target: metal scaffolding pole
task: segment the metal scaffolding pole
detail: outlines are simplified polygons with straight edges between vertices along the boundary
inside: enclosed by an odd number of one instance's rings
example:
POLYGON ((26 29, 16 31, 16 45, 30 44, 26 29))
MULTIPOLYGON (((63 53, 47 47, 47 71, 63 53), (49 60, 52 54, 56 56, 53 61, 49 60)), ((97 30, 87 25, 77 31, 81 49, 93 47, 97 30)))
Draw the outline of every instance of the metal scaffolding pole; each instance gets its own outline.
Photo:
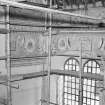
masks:
MULTIPOLYGON (((44 81, 45 82, 44 72, 44 68, 45 70, 44 64, 42 64, 43 68, 42 73, 42 81, 41 94, 41 100, 45 100, 44 99, 44 94, 45 96, 44 90, 45 88, 44 83, 45 85, 44 81)), ((41 101, 41 105, 43 105, 43 102, 41 101)))
POLYGON ((79 74, 80 84, 79 88, 80 86, 80 91, 79 89, 80 93, 79 100, 80 98, 79 102, 79 105, 82 105, 82 100, 83 96, 82 89, 82 71, 83 73, 82 64, 82 39, 80 39, 80 69, 79 74))
MULTIPOLYGON (((53 27, 49 27, 49 33, 48 40, 49 38, 48 43, 48 98, 47 102, 48 100, 47 104, 50 105, 50 79, 51 65, 51 47, 52 33, 52 28, 53 27)), ((51 26, 52 24, 52 13, 49 13, 49 19, 50 17, 49 25, 51 26)), ((52 8, 52 0, 50 0, 50 8, 52 8)))
MULTIPOLYGON (((7 85, 7 105, 12 105, 12 101, 11 90, 11 64, 10 51, 10 35, 9 31, 6 35, 6 52, 7 60, 6 61, 7 65, 6 63, 7 67, 6 65, 7 71, 7 82, 8 80, 7 85)), ((6 21, 9 22, 9 5, 7 5, 6 8, 6 21)), ((6 27, 8 31, 9 29, 9 24, 6 24, 6 27)))

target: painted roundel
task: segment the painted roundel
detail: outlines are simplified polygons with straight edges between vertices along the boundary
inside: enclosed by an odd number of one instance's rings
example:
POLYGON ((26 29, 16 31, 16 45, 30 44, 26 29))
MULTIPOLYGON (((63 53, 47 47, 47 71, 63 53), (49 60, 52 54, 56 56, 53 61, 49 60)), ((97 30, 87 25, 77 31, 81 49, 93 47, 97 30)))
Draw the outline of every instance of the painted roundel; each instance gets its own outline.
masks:
POLYGON ((35 40, 31 38, 29 40, 28 38, 25 42, 25 50, 29 53, 33 53, 35 49, 35 40))
POLYGON ((67 46, 67 42, 66 38, 63 37, 59 39, 58 42, 58 49, 61 50, 66 50, 67 46))

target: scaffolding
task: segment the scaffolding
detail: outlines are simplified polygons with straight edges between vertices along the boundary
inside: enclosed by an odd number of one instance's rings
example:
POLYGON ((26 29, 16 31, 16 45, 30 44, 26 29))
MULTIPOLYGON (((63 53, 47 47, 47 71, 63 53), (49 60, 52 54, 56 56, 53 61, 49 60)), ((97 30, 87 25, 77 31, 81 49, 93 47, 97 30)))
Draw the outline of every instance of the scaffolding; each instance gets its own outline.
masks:
MULTIPOLYGON (((15 81, 25 80, 26 79, 39 77, 43 76, 47 76, 48 80, 48 95, 47 100, 40 100, 47 103, 47 105, 53 104, 55 105, 59 105, 50 101, 50 77, 52 74, 65 75, 75 75, 80 78, 80 80, 82 83, 81 78, 84 76, 88 77, 88 75, 82 75, 82 58, 83 60, 82 51, 82 47, 81 47, 80 54, 80 70, 81 68, 80 73, 76 74, 71 71, 63 72, 65 71, 55 70, 51 70, 51 59, 52 53, 51 49, 52 43, 52 28, 75 28, 77 27, 74 25, 74 27, 70 26, 70 24, 66 26, 53 25, 52 22, 52 18, 53 18, 52 14, 60 14, 74 18, 76 17, 78 19, 79 17, 80 21, 83 21, 87 26, 87 23, 90 23, 90 26, 92 23, 92 26, 97 27, 95 26, 103 22, 101 18, 96 18, 88 16, 81 15, 77 14, 69 13, 71 12, 66 12, 58 10, 56 10, 52 9, 52 0, 50 0, 50 8, 46 8, 42 7, 27 5, 28 4, 19 3, 7 0, 0 0, 0 4, 6 6, 6 20, 5 25, 6 23, 6 29, 1 29, 0 32, 4 34, 6 34, 6 56, 2 57, 0 57, 0 60, 6 60, 7 64, 6 66, 7 70, 7 81, 5 81, 2 83, 0 83, 1 84, 5 83, 7 87, 7 105, 12 105, 12 101, 11 90, 12 88, 16 88, 11 85, 12 82, 15 81), (48 67, 48 71, 39 72, 34 74, 32 73, 25 75, 16 75, 21 78, 13 80, 12 81, 13 76, 11 74, 11 59, 17 59, 15 58, 11 58, 10 34, 10 26, 9 26, 11 23, 9 21, 10 7, 15 7, 28 10, 37 10, 45 13, 45 20, 45 24, 40 26, 35 26, 38 27, 44 27, 46 32, 46 30, 47 30, 49 34, 48 35, 48 55, 43 57, 46 57, 48 58, 48 63, 47 61, 48 67), (49 22, 50 23, 47 23, 47 20, 48 18, 49 22), (46 20, 46 16, 47 18, 46 20), (48 28, 48 30, 46 29, 48 28)), ((95 75, 96 76, 89 75, 89 78, 93 78, 101 80, 103 80, 103 76, 95 75)), ((78 105, 82 105, 82 95, 81 93, 80 104, 78 105)), ((95 32, 93 31, 81 31, 84 32, 95 32)), ((80 27, 79 25, 78 29, 79 27, 88 28, 83 26, 80 27)), ((68 20, 68 22, 70 21, 72 20, 68 20)), ((80 47, 81 45, 82 46, 81 44, 80 42, 80 47)), ((1 24, 3 24, 2 21, 1 24)), ((61 56, 63 55, 58 55, 61 56)), ((41 57, 42 59, 42 56, 40 56, 41 57)), ((80 86, 81 88, 81 83, 80 86)))

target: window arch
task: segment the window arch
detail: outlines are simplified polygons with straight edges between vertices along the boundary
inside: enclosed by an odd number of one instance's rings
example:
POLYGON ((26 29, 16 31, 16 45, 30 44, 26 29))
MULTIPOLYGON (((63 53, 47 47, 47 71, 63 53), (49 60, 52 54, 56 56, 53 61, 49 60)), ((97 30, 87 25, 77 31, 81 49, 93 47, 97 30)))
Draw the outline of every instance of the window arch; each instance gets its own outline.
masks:
MULTIPOLYGON (((97 84, 96 86, 97 81, 93 79, 85 78, 83 80, 83 105, 99 105, 99 93, 97 92, 98 88, 97 90, 97 84)), ((100 65, 98 64, 99 63, 94 60, 90 60, 88 61, 84 64, 84 68, 83 71, 84 73, 99 74, 100 72, 100 65)))
POLYGON ((84 67, 83 72, 89 73, 93 73, 98 74, 100 73, 100 66, 98 62, 94 60, 88 60, 84 65, 83 69, 84 67))
MULTIPOLYGON (((63 105, 79 105, 79 78, 78 78, 74 76, 64 76, 64 98, 63 103, 64 101, 63 105)), ((75 58, 71 58, 67 60, 64 65, 64 70, 69 70, 77 72, 79 71, 79 64, 78 60, 75 59, 75 58)))
POLYGON ((67 59, 64 65, 64 70, 70 70, 75 71, 79 71, 79 63, 77 59, 73 58, 69 58, 68 61, 67 59))

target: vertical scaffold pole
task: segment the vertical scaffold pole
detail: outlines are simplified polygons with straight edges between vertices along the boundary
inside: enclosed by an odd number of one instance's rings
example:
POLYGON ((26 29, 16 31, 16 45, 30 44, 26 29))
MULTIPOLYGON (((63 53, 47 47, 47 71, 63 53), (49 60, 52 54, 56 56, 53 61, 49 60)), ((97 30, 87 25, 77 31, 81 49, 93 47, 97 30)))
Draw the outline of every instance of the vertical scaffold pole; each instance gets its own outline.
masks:
POLYGON ((82 65, 82 50, 83 52, 82 47, 82 39, 80 39, 80 74, 79 72, 80 76, 79 74, 80 83, 80 87, 79 85, 80 89, 80 93, 79 100, 79 105, 82 105, 82 93, 83 95, 82 90, 82 74, 83 70, 82 65))
MULTIPOLYGON (((49 24, 50 28, 49 26, 49 32, 48 45, 48 105, 50 105, 50 79, 51 65, 51 47, 52 33, 52 26, 51 28, 52 22, 52 13, 49 13, 49 17, 50 19, 49 24)), ((52 0, 50 0, 50 8, 52 8, 52 0)))
POLYGON ((47 29, 47 21, 48 13, 45 13, 45 32, 47 29))
MULTIPOLYGON (((7 89, 7 105, 12 105, 12 101, 11 88, 11 81, 10 83, 11 79, 11 64, 10 51, 10 32, 8 32, 6 36, 6 53, 7 59, 6 64, 7 62, 6 66, 7 70, 7 80, 8 84, 7 89)), ((9 23, 9 12, 10 10, 8 4, 6 7, 6 22, 9 23)), ((9 24, 6 24, 6 27, 8 31, 9 29, 9 24)))
POLYGON ((42 68, 43 71, 42 82, 41 95, 41 105, 43 105, 42 99, 43 101, 44 99, 44 93, 45 95, 44 91, 45 85, 44 87, 45 82, 44 84, 45 80, 44 73, 44 67, 45 69, 44 64, 43 62, 42 66, 43 70, 42 68))

